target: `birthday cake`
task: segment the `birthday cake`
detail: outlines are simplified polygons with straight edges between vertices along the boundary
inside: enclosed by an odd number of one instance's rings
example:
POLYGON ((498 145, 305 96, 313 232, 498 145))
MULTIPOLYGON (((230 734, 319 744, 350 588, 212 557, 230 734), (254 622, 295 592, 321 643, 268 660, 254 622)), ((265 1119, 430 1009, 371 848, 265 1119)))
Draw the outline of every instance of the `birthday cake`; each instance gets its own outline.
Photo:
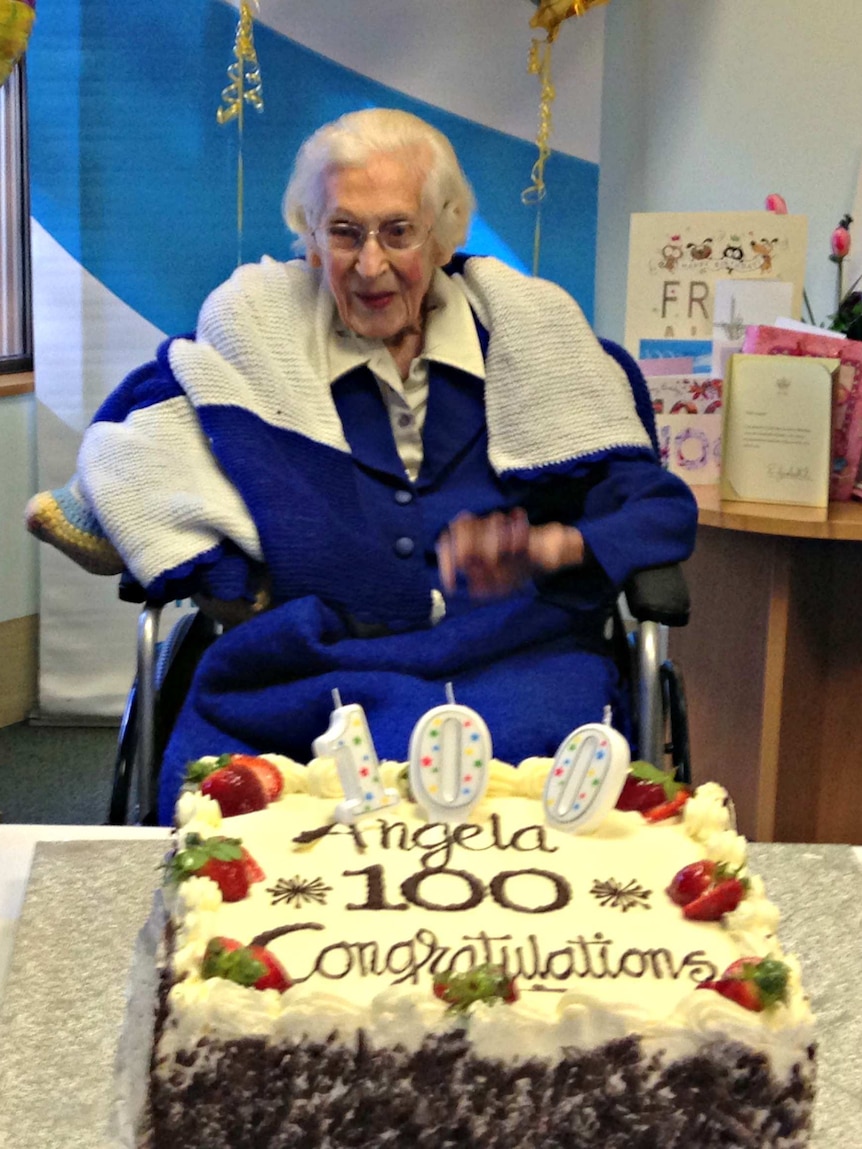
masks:
POLYGON ((646 811, 611 809, 586 833, 567 833, 545 817, 551 759, 528 759, 519 768, 488 762, 486 787, 465 819, 430 820, 398 764, 379 765, 385 799, 378 809, 339 821, 347 797, 332 757, 301 766, 281 757, 233 758, 199 762, 176 808, 177 850, 165 865, 168 921, 144 1143, 171 1149, 309 1149, 326 1146, 628 1149, 737 1146, 790 1149, 808 1145, 814 1085, 814 1027, 795 960, 782 952, 775 930, 779 914, 746 864, 746 841, 736 833, 726 792, 712 783, 646 811))

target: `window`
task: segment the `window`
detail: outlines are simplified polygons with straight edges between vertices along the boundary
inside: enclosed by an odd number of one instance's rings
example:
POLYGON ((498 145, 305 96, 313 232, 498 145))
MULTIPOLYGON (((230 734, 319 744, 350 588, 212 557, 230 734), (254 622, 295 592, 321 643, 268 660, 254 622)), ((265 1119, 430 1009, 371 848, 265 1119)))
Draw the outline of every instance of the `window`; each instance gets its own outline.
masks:
POLYGON ((26 143, 26 80, 24 62, 20 61, 0 91, 0 374, 32 370, 32 332, 30 286, 28 173, 26 143))

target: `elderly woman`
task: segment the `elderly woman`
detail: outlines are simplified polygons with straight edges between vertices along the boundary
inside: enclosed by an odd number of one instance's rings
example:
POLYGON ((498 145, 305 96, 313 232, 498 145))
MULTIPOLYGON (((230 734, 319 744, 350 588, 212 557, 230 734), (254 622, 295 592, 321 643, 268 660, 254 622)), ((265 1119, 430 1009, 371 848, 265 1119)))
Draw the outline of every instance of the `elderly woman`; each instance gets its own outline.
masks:
POLYGON ((447 138, 403 111, 355 112, 321 128, 302 146, 284 200, 285 217, 306 258, 241 267, 204 302, 195 337, 170 340, 105 402, 85 437, 79 461, 80 496, 148 596, 168 599, 194 592, 253 604, 249 620, 219 638, 202 662, 164 758, 160 814, 168 819, 187 761, 208 752, 279 751, 304 762, 327 725, 333 688, 364 707, 380 758, 404 759, 413 723, 454 684, 455 699, 480 711, 490 728, 496 756, 515 763, 532 754, 552 754, 566 732, 617 704, 618 681, 602 635, 610 603, 633 570, 684 559, 692 547, 697 514, 688 487, 659 467, 624 373, 602 349, 572 298, 553 284, 523 276, 493 259, 453 256, 468 232, 472 194, 447 138))

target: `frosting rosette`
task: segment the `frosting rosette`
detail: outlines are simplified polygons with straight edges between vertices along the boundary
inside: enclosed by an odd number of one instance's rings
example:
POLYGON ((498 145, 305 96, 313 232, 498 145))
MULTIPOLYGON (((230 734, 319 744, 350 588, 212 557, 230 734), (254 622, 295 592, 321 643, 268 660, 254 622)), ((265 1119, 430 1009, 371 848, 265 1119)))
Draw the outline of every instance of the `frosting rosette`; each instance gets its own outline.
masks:
POLYGON ((698 787, 683 809, 683 821, 686 831, 695 841, 704 842, 713 836, 731 828, 732 819, 726 791, 718 783, 708 782, 698 787))

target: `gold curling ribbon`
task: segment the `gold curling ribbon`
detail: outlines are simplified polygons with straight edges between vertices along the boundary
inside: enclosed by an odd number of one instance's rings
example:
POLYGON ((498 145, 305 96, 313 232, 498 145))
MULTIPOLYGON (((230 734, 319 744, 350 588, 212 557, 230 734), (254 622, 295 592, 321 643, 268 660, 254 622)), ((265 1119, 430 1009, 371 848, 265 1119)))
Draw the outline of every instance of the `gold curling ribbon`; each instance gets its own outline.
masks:
POLYGON ((234 62, 229 65, 227 72, 230 83, 222 91, 222 103, 216 113, 217 123, 222 126, 236 118, 238 135, 237 170, 237 264, 242 263, 242 247, 244 216, 244 175, 243 154, 245 105, 249 104, 258 112, 263 111, 262 80, 253 35, 253 20, 251 0, 241 0, 233 52, 234 62))
POLYGON ((533 39, 531 46, 528 67, 529 74, 539 75, 541 82, 541 92, 539 116, 539 128, 536 139, 538 155, 531 172, 532 184, 521 193, 521 201, 526 205, 536 205, 536 221, 534 235, 532 274, 538 276, 541 240, 541 207, 547 191, 544 176, 545 164, 551 153, 550 140, 552 125, 552 105, 556 95, 551 76, 551 59, 553 38, 549 36, 545 42, 533 39))
POLYGON ((533 0, 538 9, 530 20, 530 27, 545 29, 545 40, 532 39, 528 63, 528 73, 540 76, 541 86, 538 133, 536 139, 538 155, 531 172, 532 184, 521 193, 521 201, 526 205, 536 204, 536 219, 533 250, 533 276, 538 275, 541 243, 541 207, 547 191, 544 176, 545 165, 551 154, 552 105, 557 95, 552 81, 551 64, 552 46, 558 35, 563 22, 569 18, 583 16, 592 7, 606 4, 610 0, 533 0))

